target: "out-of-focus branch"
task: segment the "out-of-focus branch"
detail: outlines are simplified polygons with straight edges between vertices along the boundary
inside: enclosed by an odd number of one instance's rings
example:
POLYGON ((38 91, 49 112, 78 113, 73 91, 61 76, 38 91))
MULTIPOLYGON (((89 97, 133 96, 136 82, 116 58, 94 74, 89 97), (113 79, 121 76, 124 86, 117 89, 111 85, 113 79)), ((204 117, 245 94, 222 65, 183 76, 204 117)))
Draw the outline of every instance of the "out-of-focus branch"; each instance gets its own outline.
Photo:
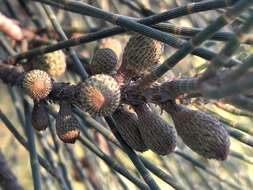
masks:
POLYGON ((0 150, 0 186, 5 190, 24 190, 24 188, 18 183, 17 179, 9 167, 6 161, 2 152, 0 150))

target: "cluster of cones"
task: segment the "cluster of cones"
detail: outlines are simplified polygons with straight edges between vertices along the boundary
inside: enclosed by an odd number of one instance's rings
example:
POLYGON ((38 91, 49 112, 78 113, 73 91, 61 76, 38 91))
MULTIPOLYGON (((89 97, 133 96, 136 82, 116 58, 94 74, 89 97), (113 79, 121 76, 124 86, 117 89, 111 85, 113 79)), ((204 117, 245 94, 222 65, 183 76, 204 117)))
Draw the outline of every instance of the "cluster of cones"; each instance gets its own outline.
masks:
MULTIPOLYGON (((177 135, 181 137, 184 143, 194 151, 200 155, 206 158, 221 160, 226 160, 229 150, 230 142, 228 133, 217 119, 203 112, 189 109, 185 106, 177 104, 173 99, 164 101, 159 103, 160 108, 170 114, 174 123, 174 127, 168 124, 162 117, 151 110, 148 104, 144 102, 132 105, 126 105, 121 101, 123 95, 122 88, 146 75, 160 64, 160 59, 163 49, 163 45, 159 42, 139 34, 133 34, 125 47, 120 62, 117 54, 112 49, 105 47, 98 49, 95 53, 89 66, 89 70, 92 76, 85 81, 75 85, 71 94, 71 101, 60 100, 60 110, 56 118, 56 128, 57 134, 62 141, 69 143, 74 143, 79 136, 79 124, 72 111, 73 104, 92 115, 101 116, 112 116, 116 123, 116 128, 127 144, 136 151, 144 152, 150 149, 156 153, 162 155, 166 155, 174 151, 176 147, 177 135)), ((54 72, 46 72, 46 69, 51 67, 40 67, 45 71, 33 70, 27 73, 23 81, 23 88, 35 101, 32 117, 34 127, 39 130, 45 129, 47 125, 47 119, 44 99, 49 95, 53 87, 53 83, 50 77, 54 72)), ((45 59, 39 63, 42 65, 46 62, 45 59)), ((50 62, 54 62, 52 58, 47 58, 50 62)), ((64 67, 53 67, 62 69, 64 67)), ((112 47, 116 44, 111 44, 112 47)))

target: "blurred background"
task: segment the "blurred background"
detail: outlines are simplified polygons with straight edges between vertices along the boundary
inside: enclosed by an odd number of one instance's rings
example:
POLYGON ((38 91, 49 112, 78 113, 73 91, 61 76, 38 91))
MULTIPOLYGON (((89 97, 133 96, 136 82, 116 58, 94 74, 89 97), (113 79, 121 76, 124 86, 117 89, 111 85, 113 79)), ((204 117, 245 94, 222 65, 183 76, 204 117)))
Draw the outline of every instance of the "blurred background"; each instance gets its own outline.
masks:
MULTIPOLYGON (((150 151, 140 154, 145 158, 168 175, 185 189, 222 189, 226 190, 235 189, 230 184, 235 184, 245 190, 253 189, 253 148, 252 113, 238 109, 222 102, 208 101, 197 98, 189 102, 183 102, 192 108, 203 110, 217 117, 229 130, 231 138, 231 151, 226 161, 207 160, 199 156, 183 144, 178 137, 177 152, 164 156, 160 156, 150 151)), ((138 189, 133 183, 113 170, 108 165, 86 146, 78 141, 74 144, 65 144, 58 139, 54 142, 52 133, 55 124, 54 117, 50 117, 52 130, 47 130, 40 132, 36 132, 36 148, 38 153, 62 173, 69 189, 78 190, 86 189, 105 190, 138 189)), ((31 45, 36 46, 36 43, 50 44, 61 40, 55 31, 42 5, 31 1, 19 0, 0 0, 0 12, 6 16, 17 21, 21 28, 25 28, 27 33, 36 34, 41 39, 26 39, 21 42, 17 42, 9 38, 5 34, 0 32, 1 41, 7 43, 13 52, 23 52, 28 50, 31 45)), ((135 1, 121 0, 90 0, 85 2, 109 12, 139 18, 158 13, 194 2, 189 0, 139 0, 135 1)), ((0 120, 0 147, 10 168, 17 178, 19 183, 27 190, 33 190, 33 184, 29 154, 0 120)), ((105 21, 53 8, 58 21, 69 38, 73 38, 103 29, 112 25, 105 21)), ((0 82, 0 108, 23 137, 25 137, 25 130, 21 120, 25 117, 22 102, 24 95, 17 87, 11 87, 0 82)), ((90 122, 84 121, 82 117, 78 117, 85 131, 84 138, 91 138, 91 142, 100 148, 103 152, 141 180, 140 175, 126 154, 101 134, 90 122)), ((120 59, 130 33, 122 34, 74 47, 82 61, 86 68, 97 48, 107 47, 114 49, 120 59)), ((180 39, 187 40, 192 35, 180 35, 180 27, 185 27, 191 30, 204 28, 224 12, 224 8, 180 17, 167 22, 172 26, 177 27, 175 36, 180 39)), ((170 78, 195 76, 205 70, 207 64, 206 60, 193 55, 189 55, 165 75, 170 78)), ((60 183, 41 166, 42 189, 64 189, 60 183)), ((80 79, 71 66, 71 60, 67 59, 69 70, 55 81, 76 84, 80 79)), ((239 51, 235 53, 235 58, 242 61, 247 55, 253 52, 252 44, 242 44, 239 51)), ((223 46, 224 41, 214 40, 208 40, 202 46, 217 53, 223 46)), ((161 62, 175 52, 175 48, 165 45, 161 62)), ((174 189, 160 178, 151 173, 161 189, 174 189)), ((241 22, 240 17, 230 25, 224 28, 223 31, 229 32, 241 22)), ((6 58, 10 53, 1 45, 0 50, 0 59, 6 58)), ((97 118, 97 120, 110 135, 110 130, 103 119, 97 118)), ((168 114, 163 111, 161 116, 173 126, 173 122, 168 114)), ((151 105, 152 109, 159 115, 162 111, 158 107, 151 105)), ((59 107, 57 104, 50 104, 52 109, 58 111, 59 107)), ((33 101, 26 97, 31 106, 33 101)))

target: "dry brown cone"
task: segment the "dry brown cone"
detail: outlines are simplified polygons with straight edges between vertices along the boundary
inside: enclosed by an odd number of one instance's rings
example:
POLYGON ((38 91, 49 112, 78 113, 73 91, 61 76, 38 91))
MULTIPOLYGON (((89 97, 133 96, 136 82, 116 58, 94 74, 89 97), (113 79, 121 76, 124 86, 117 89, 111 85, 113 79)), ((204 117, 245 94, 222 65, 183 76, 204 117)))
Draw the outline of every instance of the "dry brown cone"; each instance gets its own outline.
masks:
POLYGON ((110 75, 115 74, 118 69, 119 65, 118 59, 115 53, 112 49, 108 48, 104 48, 102 49, 98 49, 95 53, 93 57, 90 66, 89 64, 89 69, 92 75, 97 74, 106 74, 110 75))
POLYGON ((32 125, 35 129, 39 131, 44 130, 48 127, 49 122, 49 118, 48 113, 45 107, 45 103, 43 102, 34 102, 34 106, 32 111, 31 122, 32 120, 32 125))
POLYGON ((33 62, 33 67, 34 69, 38 69, 46 71, 51 77, 57 77, 63 75, 66 70, 66 57, 63 51, 62 50, 58 50, 58 51, 51 52, 43 55, 37 59, 34 59, 33 62))
POLYGON ((126 79, 133 77, 139 76, 146 73, 150 72, 153 69, 159 64, 161 55, 163 50, 163 46, 160 42, 148 37, 142 35, 137 33, 135 33, 129 40, 124 50, 122 58, 122 63, 121 65, 118 73, 124 75, 126 79))
POLYGON ((32 70, 27 73, 26 73, 22 83, 22 86, 24 90, 32 99, 36 100, 40 100, 46 98, 51 91, 52 89, 52 81, 50 77, 46 72, 39 70, 32 70))
POLYGON ((137 151, 143 152, 148 150, 148 149, 143 140, 141 136, 140 132, 138 128, 138 118, 136 114, 127 110, 128 109, 122 106, 121 106, 114 112, 113 117, 116 123, 116 128, 117 130, 128 145, 132 148, 137 151))
POLYGON ((141 136, 145 143, 147 147, 158 154, 162 155, 166 155, 174 151, 176 146, 176 133, 175 129, 166 122, 159 116, 152 112, 147 105, 144 104, 133 108, 134 109, 138 116, 138 128, 141 134, 141 136))
POLYGON ((65 102, 61 102, 60 107, 59 113, 57 114, 56 121, 56 131, 57 135, 63 142, 68 143, 75 143, 75 141, 79 138, 80 132, 80 126, 79 122, 75 117, 73 114, 70 103, 65 102))
POLYGON ((115 53, 118 59, 120 59, 122 51, 122 46, 120 40, 119 40, 112 38, 107 38, 100 40, 99 47, 100 48, 108 48, 112 49, 115 53))
POLYGON ((107 116, 112 114, 116 109, 119 105, 120 101, 120 87, 113 77, 103 74, 98 74, 91 77, 84 82, 79 85, 78 96, 76 100, 76 104, 82 109, 93 115, 103 116, 107 116))
POLYGON ((181 105, 176 105, 171 103, 167 103, 162 107, 169 113, 170 113, 175 124, 175 126, 179 136, 181 137, 184 143, 194 151, 200 155, 206 158, 210 159, 225 160, 228 156, 230 144, 229 134, 219 121, 215 118, 203 112, 189 109, 181 105))

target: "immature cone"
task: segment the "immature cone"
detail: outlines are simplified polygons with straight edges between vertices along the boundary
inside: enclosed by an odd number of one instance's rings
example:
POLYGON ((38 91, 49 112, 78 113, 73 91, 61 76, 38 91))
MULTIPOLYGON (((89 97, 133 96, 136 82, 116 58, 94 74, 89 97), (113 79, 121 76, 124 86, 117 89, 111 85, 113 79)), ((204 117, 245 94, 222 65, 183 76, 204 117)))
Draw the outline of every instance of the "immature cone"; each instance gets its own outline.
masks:
POLYGON ((51 92, 52 88, 52 81, 50 77, 46 72, 39 70, 32 70, 27 73, 26 74, 23 80, 22 85, 22 86, 24 90, 32 99, 37 100, 43 99, 47 97, 47 95, 51 92))
POLYGON ((174 105, 174 109, 172 109, 172 105, 167 105, 163 108, 170 113, 175 124, 175 126, 179 136, 181 137, 184 143, 194 151, 199 154, 206 158, 213 159, 221 160, 225 160, 229 152, 230 143, 229 134, 217 119, 203 112, 189 109, 183 106, 179 105, 174 105))
POLYGON ((127 78, 131 77, 138 76, 144 73, 146 73, 150 71, 156 67, 159 63, 159 60, 163 49, 162 44, 158 41, 154 40, 151 38, 138 34, 134 34, 129 40, 124 50, 122 58, 122 64, 119 70, 119 72, 123 73, 127 78))
POLYGON ((65 102, 61 102, 60 107, 59 113, 57 114, 56 121, 56 131, 57 135, 63 142, 68 143, 75 143, 76 139, 78 139, 78 138, 80 134, 80 125, 78 121, 75 117, 72 112, 71 105, 65 102))
POLYGON ((35 102, 34 105, 31 118, 32 124, 32 125, 35 129, 39 131, 44 130, 48 127, 49 121, 49 117, 47 112, 45 106, 44 102, 35 102))
POLYGON ((176 132, 174 128, 167 123, 160 117, 151 111, 147 106, 148 105, 141 105, 134 108, 138 116, 138 127, 142 138, 147 147, 158 154, 163 155, 169 154, 169 153, 173 152, 176 146, 176 132))
POLYGON ((46 71, 50 76, 55 77, 62 75, 66 70, 66 58, 64 53, 60 50, 56 51, 45 54, 38 59, 34 60, 33 68, 36 69, 38 69, 46 71))
POLYGON ((105 116, 111 115, 116 109, 119 105, 120 101, 120 88, 118 84, 115 80, 115 79, 108 75, 102 74, 98 74, 93 76, 88 79, 83 83, 80 84, 80 87, 78 95, 77 104, 83 109, 89 113, 94 115, 105 116))
POLYGON ((108 48, 104 48, 102 49, 98 49, 95 53, 92 59, 92 61, 89 67, 90 70, 92 75, 97 74, 112 74, 116 73, 116 72, 118 68, 118 59, 116 55, 112 49, 108 48))
POLYGON ((127 110, 126 108, 120 107, 114 112, 113 117, 116 123, 116 128, 117 130, 128 145, 135 150, 142 152, 147 151, 148 149, 146 145, 144 143, 139 130, 138 127, 138 118, 136 114, 127 110))

